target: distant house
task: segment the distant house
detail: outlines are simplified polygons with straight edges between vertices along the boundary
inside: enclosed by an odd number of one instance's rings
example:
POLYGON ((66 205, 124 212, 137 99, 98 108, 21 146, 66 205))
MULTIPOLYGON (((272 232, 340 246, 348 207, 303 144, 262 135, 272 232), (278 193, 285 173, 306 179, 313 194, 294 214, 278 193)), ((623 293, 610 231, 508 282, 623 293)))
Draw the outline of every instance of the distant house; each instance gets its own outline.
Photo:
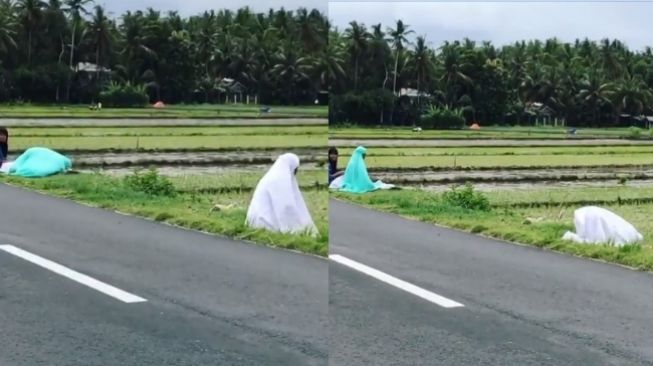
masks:
POLYGON ((77 86, 74 90, 75 98, 87 102, 93 101, 97 95, 98 90, 101 90, 111 83, 112 77, 112 72, 110 69, 91 63, 85 62, 81 62, 73 66, 72 70, 75 75, 75 83, 77 86))
POLYGON ((249 104, 250 96, 247 89, 243 84, 239 82, 234 79, 228 78, 224 78, 219 81, 218 85, 218 89, 225 95, 225 102, 241 103, 245 103, 249 104))
POLYGON ((558 119, 556 115, 556 111, 550 107, 542 103, 536 102, 532 102, 525 105, 524 113, 528 116, 529 123, 537 125, 552 125, 556 126, 560 125, 564 125, 564 119, 558 119))
POLYGON ((432 96, 428 93, 424 92, 420 92, 416 89, 408 88, 401 88, 399 92, 399 96, 402 97, 407 97, 411 99, 415 98, 429 98, 432 96))

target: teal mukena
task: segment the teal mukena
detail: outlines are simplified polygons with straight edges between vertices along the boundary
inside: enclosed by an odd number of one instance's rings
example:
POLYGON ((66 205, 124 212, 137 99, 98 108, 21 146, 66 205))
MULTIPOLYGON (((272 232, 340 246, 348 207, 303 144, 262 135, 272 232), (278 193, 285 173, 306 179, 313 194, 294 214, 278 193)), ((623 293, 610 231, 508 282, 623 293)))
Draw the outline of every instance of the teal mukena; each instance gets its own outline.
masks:
POLYGON ((358 146, 354 151, 345 171, 342 185, 340 189, 341 191, 353 193, 363 193, 375 191, 381 188, 381 182, 374 183, 369 176, 365 162, 366 148, 362 146, 358 146))

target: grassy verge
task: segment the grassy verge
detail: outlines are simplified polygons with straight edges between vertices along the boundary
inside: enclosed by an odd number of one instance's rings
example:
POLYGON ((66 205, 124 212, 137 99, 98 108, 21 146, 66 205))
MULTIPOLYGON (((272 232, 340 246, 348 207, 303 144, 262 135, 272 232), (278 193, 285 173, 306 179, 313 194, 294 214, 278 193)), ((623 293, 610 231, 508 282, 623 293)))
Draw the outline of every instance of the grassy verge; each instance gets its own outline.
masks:
POLYGON ((208 104, 190 105, 169 105, 165 108, 159 109, 150 107, 144 108, 104 108, 100 110, 91 110, 85 105, 39 105, 25 104, 19 105, 1 104, 0 109, 0 116, 4 118, 136 118, 260 118, 326 118, 328 114, 327 106, 304 106, 300 107, 284 106, 272 106, 270 113, 260 115, 260 106, 254 105, 212 105, 208 104))
MULTIPOLYGON (((0 181, 89 204, 107 209, 120 211, 184 227, 282 248, 291 249, 323 256, 328 254, 328 193, 322 190, 302 192, 320 233, 320 238, 305 236, 274 233, 261 230, 253 230, 245 225, 246 212, 252 193, 231 192, 218 194, 208 194, 192 190, 179 193, 171 197, 149 195, 132 189, 125 185, 121 179, 95 174, 80 174, 78 175, 64 175, 41 179, 27 179, 3 176, 0 181), (211 211, 215 204, 234 205, 232 209, 224 211, 211 211)), ((184 188, 182 184, 174 188, 184 188)))
MULTIPOLYGON (((560 240, 566 230, 573 230, 573 211, 579 207, 569 206, 562 207, 554 205, 523 208, 495 207, 488 211, 465 209, 446 203, 442 195, 423 191, 385 191, 364 195, 334 194, 337 198, 379 210, 397 214, 409 218, 450 227, 495 238, 549 249, 578 256, 592 258, 625 265, 644 270, 653 270, 653 225, 649 214, 653 208, 653 204, 631 205, 611 205, 605 207, 617 213, 633 224, 646 238, 641 245, 628 246, 619 248, 609 246, 576 244, 560 240)), ((496 195, 490 193, 488 197, 491 204, 496 205, 513 201, 503 193, 496 195)), ((552 199, 564 200, 562 193, 528 192, 532 196, 547 197, 550 193, 552 199)), ((567 189, 569 199, 574 199, 574 191, 567 189)), ((599 192, 595 191, 582 193, 586 195, 599 192)), ((525 200, 524 196, 514 200, 525 200)))

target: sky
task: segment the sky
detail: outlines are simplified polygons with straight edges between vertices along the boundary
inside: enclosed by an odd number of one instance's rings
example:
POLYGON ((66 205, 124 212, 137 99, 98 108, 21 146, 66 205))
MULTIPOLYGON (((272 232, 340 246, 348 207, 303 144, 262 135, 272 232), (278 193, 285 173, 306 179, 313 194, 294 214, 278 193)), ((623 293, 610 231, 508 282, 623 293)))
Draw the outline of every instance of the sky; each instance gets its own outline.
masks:
POLYGON ((183 16, 197 15, 211 9, 236 9, 247 6, 256 11, 266 12, 271 8, 280 9, 282 6, 288 10, 294 10, 300 7, 305 7, 311 9, 315 8, 326 13, 328 4, 326 0, 222 0, 96 0, 95 3, 102 5, 110 11, 114 17, 122 14, 127 10, 144 10, 149 7, 164 12, 171 10, 176 10, 183 16))
POLYGON ((555 37, 565 42, 573 42, 576 38, 598 40, 605 38, 618 39, 634 50, 643 50, 647 46, 653 47, 653 31, 651 19, 653 12, 653 2, 538 2, 534 1, 508 2, 430 2, 390 1, 386 2, 372 1, 345 1, 339 0, 329 2, 328 14, 332 24, 342 30, 353 20, 369 25, 383 23, 385 30, 387 26, 394 26, 396 20, 401 19, 418 35, 424 35, 431 46, 438 47, 445 41, 461 40, 466 37, 479 42, 486 40, 492 41, 496 45, 510 44, 517 40, 544 39, 555 37))

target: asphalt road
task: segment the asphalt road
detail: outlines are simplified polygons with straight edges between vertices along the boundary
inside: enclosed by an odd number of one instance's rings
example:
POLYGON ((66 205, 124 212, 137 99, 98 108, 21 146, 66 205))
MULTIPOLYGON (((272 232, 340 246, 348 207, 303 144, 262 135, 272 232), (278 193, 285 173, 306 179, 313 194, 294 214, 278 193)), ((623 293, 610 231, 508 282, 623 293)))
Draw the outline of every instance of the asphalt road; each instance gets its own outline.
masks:
POLYGON ((335 201, 330 201, 330 253, 341 255, 463 304, 460 308, 446 309, 335 262, 330 262, 330 365, 503 365, 556 365, 653 365, 653 275, 528 247, 513 245, 407 220, 335 201))
POLYGON ((0 222, 0 244, 10 244, 138 296, 145 298, 147 302, 128 304, 0 250, 0 366, 135 365, 326 365, 328 354, 327 326, 328 262, 322 259, 219 238, 91 208, 6 186, 0 184, 0 200, 3 212, 0 222))

